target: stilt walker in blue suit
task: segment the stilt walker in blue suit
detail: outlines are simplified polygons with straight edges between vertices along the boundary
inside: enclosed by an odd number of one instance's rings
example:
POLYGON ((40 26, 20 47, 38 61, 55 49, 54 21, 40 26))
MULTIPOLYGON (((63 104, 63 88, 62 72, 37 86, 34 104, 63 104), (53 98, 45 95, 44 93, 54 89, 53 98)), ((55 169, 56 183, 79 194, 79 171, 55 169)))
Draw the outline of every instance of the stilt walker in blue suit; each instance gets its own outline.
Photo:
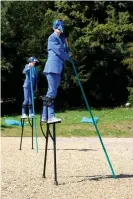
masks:
MULTIPOLYGON (((62 120, 60 119, 55 117, 54 108, 54 101, 57 95, 57 90, 60 83, 61 78, 61 74, 65 60, 69 60, 69 53, 67 49, 66 48, 66 39, 63 33, 64 29, 64 22, 61 20, 55 20, 53 24, 53 26, 54 32, 49 36, 48 41, 48 58, 43 72, 47 79, 48 83, 48 88, 46 96, 44 96, 44 100, 45 102, 47 101, 51 104, 48 108, 48 121, 53 122, 57 122, 62 120)), ((46 120, 46 107, 44 104, 43 109, 42 118, 41 120, 45 122, 46 120)))
POLYGON ((38 83, 38 71, 36 67, 35 67, 36 65, 39 61, 34 57, 30 57, 29 60, 29 64, 26 64, 25 68, 24 68, 23 72, 26 76, 26 78, 24 82, 23 89, 24 87, 24 101, 22 105, 22 114, 21 118, 27 118, 26 112, 28 107, 29 110, 29 118, 33 118, 34 117, 32 103, 32 96, 31 85, 31 81, 32 80, 33 90, 34 92, 37 91, 38 83), (32 79, 31 79, 30 78, 30 71, 31 67, 33 67, 32 70, 32 79))

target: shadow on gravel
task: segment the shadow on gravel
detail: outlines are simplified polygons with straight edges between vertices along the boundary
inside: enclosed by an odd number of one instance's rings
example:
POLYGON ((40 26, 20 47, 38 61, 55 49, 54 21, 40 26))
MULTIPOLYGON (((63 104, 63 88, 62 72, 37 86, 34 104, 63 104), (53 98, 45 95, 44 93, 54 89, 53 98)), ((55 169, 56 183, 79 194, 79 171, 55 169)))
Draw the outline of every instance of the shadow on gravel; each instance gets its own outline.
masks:
MULTIPOLYGON (((59 185, 71 184, 72 183, 76 183, 88 181, 90 180, 91 181, 98 181, 106 179, 113 179, 113 176, 111 175, 107 175, 105 176, 68 176, 71 178, 75 178, 73 177, 78 178, 84 178, 84 179, 72 181, 71 183, 69 180, 69 183, 65 182, 67 183, 60 183, 59 185)), ((116 175, 117 178, 113 180, 115 180, 123 178, 133 178, 133 177, 132 173, 131 175, 125 174, 119 174, 121 175, 116 175)))
MULTIPOLYGON (((105 176, 97 176, 99 177, 95 176, 91 176, 88 178, 93 177, 89 180, 99 180, 112 178, 113 180, 113 176, 111 175, 107 175, 105 176)), ((122 178, 133 178, 133 175, 123 174, 119 174, 121 175, 116 175, 116 180, 122 178)))
MULTIPOLYGON (((58 151, 81 151, 85 152, 90 151, 96 151, 98 150, 88 149, 55 149, 58 151)), ((40 149, 38 150, 42 150, 42 151, 46 149, 40 149)), ((54 150, 52 149, 47 149, 50 150, 54 150)))

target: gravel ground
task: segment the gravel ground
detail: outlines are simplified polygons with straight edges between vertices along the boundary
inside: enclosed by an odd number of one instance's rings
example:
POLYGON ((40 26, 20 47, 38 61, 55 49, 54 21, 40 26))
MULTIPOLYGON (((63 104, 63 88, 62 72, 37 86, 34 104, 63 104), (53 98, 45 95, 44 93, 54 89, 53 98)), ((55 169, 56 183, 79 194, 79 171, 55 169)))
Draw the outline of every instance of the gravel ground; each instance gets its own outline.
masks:
MULTIPOLYGON (((53 184, 53 156, 52 143, 51 138, 49 141, 47 165, 46 178, 42 178, 44 155, 44 145, 45 141, 43 137, 38 139, 39 147, 39 153, 31 149, 31 138, 23 138, 23 143, 22 150, 19 150, 20 138, 14 138, 2 137, 1 140, 2 159, 1 168, 2 199, 133 199, 133 138, 103 138, 104 143, 116 174, 117 178, 116 180, 112 178, 111 172, 102 149, 98 138, 57 138, 57 165, 58 181, 59 185, 57 186, 53 184)), ((35 139, 34 144, 35 146, 35 139)))

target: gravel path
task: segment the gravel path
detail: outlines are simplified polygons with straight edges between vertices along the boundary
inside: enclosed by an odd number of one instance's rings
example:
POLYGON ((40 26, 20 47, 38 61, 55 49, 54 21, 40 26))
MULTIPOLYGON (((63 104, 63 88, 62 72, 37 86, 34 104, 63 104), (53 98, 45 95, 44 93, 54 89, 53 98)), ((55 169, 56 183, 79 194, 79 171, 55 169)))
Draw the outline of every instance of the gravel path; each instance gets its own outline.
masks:
POLYGON ((22 151, 19 150, 20 138, 15 138, 1 137, 2 162, 1 164, 2 176, 1 180, 2 186, 2 199, 133 199, 133 138, 103 138, 103 140, 107 150, 117 177, 116 181, 112 178, 110 170, 98 138, 57 138, 57 160, 58 186, 53 185, 53 160, 52 141, 49 139, 49 146, 47 164, 46 179, 42 178, 44 155, 44 137, 38 139, 39 147, 39 153, 31 149, 31 138, 23 138, 23 142, 22 151))

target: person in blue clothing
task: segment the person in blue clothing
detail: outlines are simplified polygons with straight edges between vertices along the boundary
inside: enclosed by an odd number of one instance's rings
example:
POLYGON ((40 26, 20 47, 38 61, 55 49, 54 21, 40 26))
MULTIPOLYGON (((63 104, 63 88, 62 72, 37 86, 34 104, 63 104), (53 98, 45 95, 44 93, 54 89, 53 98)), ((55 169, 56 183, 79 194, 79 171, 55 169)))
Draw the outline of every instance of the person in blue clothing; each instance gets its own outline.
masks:
POLYGON ((22 114, 21 118, 27 118, 26 111, 27 113, 27 107, 29 110, 29 118, 33 118, 34 117, 32 103, 32 90, 31 90, 33 87, 33 92, 36 92, 38 88, 38 71, 36 67, 35 67, 38 62, 39 64, 39 61, 34 57, 30 57, 29 60, 29 64, 26 64, 24 69, 23 72, 26 76, 26 78, 24 82, 23 89, 24 87, 24 101, 22 105, 22 114), (32 75, 32 78, 29 76, 32 75), (32 79, 32 83, 31 81, 32 79))
POLYGON ((46 104, 49 104, 48 109, 48 123, 51 123, 61 121, 61 119, 55 117, 54 108, 54 101, 57 95, 58 86, 59 86, 61 78, 61 73, 63 68, 64 62, 69 60, 70 54, 68 51, 66 43, 66 39, 63 33, 64 31, 64 22, 61 20, 55 20, 53 24, 53 28, 54 32, 49 36, 48 41, 48 58, 43 72, 47 79, 48 84, 48 88, 46 96, 44 96, 44 103, 41 121, 44 122, 46 121, 46 104))

